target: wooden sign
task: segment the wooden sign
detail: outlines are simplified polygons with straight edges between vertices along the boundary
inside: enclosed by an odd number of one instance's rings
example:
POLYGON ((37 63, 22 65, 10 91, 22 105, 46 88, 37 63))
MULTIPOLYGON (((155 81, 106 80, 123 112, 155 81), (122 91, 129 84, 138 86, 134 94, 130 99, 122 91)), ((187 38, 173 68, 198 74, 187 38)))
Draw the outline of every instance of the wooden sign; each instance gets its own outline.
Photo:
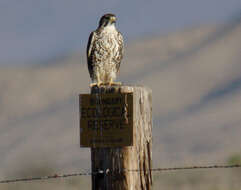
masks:
POLYGON ((79 96, 80 104, 80 146, 85 147, 116 147, 131 146, 133 143, 133 93, 113 93, 109 94, 82 94, 79 96))

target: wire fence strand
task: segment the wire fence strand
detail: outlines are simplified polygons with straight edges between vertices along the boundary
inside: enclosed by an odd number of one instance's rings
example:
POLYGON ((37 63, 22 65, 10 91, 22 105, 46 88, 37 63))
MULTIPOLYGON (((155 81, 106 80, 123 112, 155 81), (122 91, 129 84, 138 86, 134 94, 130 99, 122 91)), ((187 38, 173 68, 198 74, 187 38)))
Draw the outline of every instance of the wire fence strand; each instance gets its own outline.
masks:
POLYGON ((8 183, 19 182, 28 181, 45 180, 59 178, 64 178, 78 176, 89 176, 93 174, 92 172, 82 172, 80 173, 63 174, 56 174, 47 176, 37 177, 21 178, 15 179, 1 180, 0 183, 8 183))
MULTIPOLYGON (((104 175, 110 175, 110 173, 116 173, 115 171, 111 171, 108 169, 105 171, 101 170, 94 172, 82 172, 78 173, 62 174, 57 174, 46 176, 38 177, 20 178, 16 179, 12 179, 0 180, 0 184, 7 183, 24 182, 29 181, 46 180, 50 179, 65 178, 79 176, 87 176, 103 174, 104 175)), ((197 166, 193 166, 179 167, 159 168, 154 168, 149 170, 149 171, 156 172, 169 171, 186 170, 205 169, 214 169, 237 168, 241 168, 241 164, 236 164, 234 165, 215 165, 197 166)), ((142 172, 142 170, 134 169, 124 169, 119 171, 118 172, 118 173, 123 172, 142 172)))

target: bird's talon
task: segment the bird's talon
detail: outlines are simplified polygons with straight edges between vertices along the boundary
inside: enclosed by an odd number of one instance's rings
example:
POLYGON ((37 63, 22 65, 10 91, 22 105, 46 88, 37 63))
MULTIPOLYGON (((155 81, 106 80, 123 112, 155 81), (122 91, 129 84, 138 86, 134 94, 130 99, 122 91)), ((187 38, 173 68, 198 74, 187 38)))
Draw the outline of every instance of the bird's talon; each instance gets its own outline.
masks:
POLYGON ((120 82, 113 82, 109 84, 112 85, 116 85, 119 86, 123 84, 120 82))
POLYGON ((91 83, 90 85, 91 89, 92 87, 97 85, 97 83, 91 83))

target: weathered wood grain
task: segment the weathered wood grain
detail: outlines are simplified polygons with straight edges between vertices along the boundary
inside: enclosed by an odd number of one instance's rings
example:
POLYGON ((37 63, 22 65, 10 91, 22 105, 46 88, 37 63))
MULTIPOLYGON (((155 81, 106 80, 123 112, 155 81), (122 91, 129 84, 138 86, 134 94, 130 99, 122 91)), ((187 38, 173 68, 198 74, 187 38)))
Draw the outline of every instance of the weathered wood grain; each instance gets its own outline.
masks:
POLYGON ((111 148, 91 148, 92 173, 99 170, 110 171, 107 175, 105 174, 92 175, 92 190, 150 190, 152 185, 152 176, 151 172, 152 158, 152 94, 151 90, 145 87, 137 86, 116 86, 114 87, 102 87, 100 88, 94 87, 91 89, 91 93, 116 93, 133 92, 134 98, 133 102, 134 106, 134 113, 133 134, 134 132, 133 141, 133 146, 129 147, 111 148), (130 170, 140 170, 140 172, 136 172, 132 171, 123 172, 123 169, 130 170))

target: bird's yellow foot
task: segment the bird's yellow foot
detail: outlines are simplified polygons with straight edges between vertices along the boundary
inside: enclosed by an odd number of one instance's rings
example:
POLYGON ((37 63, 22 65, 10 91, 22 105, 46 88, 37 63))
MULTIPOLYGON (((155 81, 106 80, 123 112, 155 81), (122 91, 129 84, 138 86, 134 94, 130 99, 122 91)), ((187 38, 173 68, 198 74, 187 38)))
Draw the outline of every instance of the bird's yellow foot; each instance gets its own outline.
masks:
POLYGON ((91 83, 90 86, 91 88, 95 86, 99 87, 104 84, 103 82, 99 81, 97 82, 91 83))
POLYGON ((97 83, 91 83, 90 85, 91 89, 92 87, 97 85, 97 83))
POLYGON ((99 82, 101 83, 91 83, 90 86, 91 88, 95 86, 101 87, 100 86, 104 83, 99 82))
POLYGON ((97 85, 99 88, 103 83, 102 82, 98 82, 97 85))
POLYGON ((123 84, 120 82, 115 82, 111 81, 109 84, 109 86, 113 86, 111 85, 115 86, 119 86, 123 84))

